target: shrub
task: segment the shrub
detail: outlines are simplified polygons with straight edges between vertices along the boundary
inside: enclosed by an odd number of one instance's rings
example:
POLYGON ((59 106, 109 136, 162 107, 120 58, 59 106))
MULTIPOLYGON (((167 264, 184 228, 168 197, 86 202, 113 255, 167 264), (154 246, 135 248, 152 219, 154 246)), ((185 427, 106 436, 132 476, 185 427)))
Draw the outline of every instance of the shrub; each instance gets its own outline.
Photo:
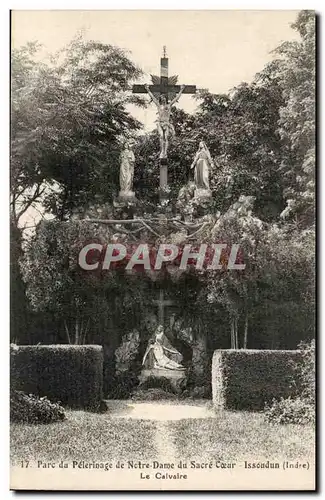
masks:
POLYGON ((219 409, 250 410, 263 410, 266 403, 271 403, 273 399, 285 398, 296 395, 299 391, 299 381, 295 372, 295 367, 301 358, 301 351, 259 350, 216 350, 212 362, 212 393, 214 406, 219 409))
POLYGON ((277 424, 288 424, 286 423, 301 424, 314 423, 315 419, 315 384, 316 380, 315 371, 315 341, 313 340, 310 344, 302 343, 299 346, 301 354, 300 362, 294 367, 296 375, 302 393, 294 399, 290 398, 280 398, 280 400, 274 399, 271 405, 266 405, 265 410, 265 419, 269 422, 277 424))
POLYGON ((102 398, 103 370, 103 352, 101 346, 89 345, 38 345, 36 346, 12 346, 11 353, 11 384, 12 388, 41 397, 46 396, 51 400, 73 408, 82 408, 92 410, 99 409, 102 398))
POLYGON ((139 401, 145 401, 170 400, 174 400, 178 399, 176 395, 170 392, 166 391, 165 391, 161 388, 151 388, 143 390, 144 389, 138 388, 131 396, 132 400, 139 401))
POLYGON ((150 376, 140 384, 139 389, 143 390, 154 389, 162 389, 164 392, 175 393, 175 390, 169 379, 165 377, 160 377, 150 376))
POLYGON ((98 413, 106 413, 109 409, 109 407, 106 401, 105 400, 101 400, 101 401, 98 408, 97 409, 98 413))
POLYGON ((211 388, 205 385, 201 386, 197 386, 190 388, 184 390, 181 396, 182 398, 203 399, 211 399, 211 388))
POLYGON ((299 348, 302 354, 301 363, 297 364, 296 370, 302 389, 302 396, 308 400, 311 404, 315 404, 316 384, 315 361, 315 341, 314 339, 309 343, 301 342, 303 343, 299 344, 299 348))
POLYGON ((266 405, 264 413, 265 419, 269 422, 276 424, 299 424, 303 425, 309 423, 313 423, 315 420, 315 409, 308 399, 299 397, 292 399, 290 396, 289 398, 277 400, 274 399, 271 405, 266 405))
POLYGON ((46 397, 38 398, 35 396, 26 394, 21 391, 12 390, 10 394, 10 421, 14 422, 34 424, 46 424, 58 421, 61 421, 65 419, 64 409, 60 405, 50 402, 46 397))
MULTIPOLYGON (((169 380, 165 377, 159 377, 151 376, 149 377, 139 384, 139 379, 137 374, 129 371, 130 372, 121 373, 115 376, 115 377, 111 384, 111 388, 109 391, 109 397, 112 399, 127 399, 134 396, 134 394, 143 394, 147 391, 153 389, 161 389, 164 394, 169 393, 173 395, 177 392, 169 380)), ((146 396, 142 397, 147 400, 146 396)), ((150 395, 148 397, 150 401, 150 395)), ((140 399, 142 399, 141 395, 140 399)))
POLYGON ((138 376, 134 373, 129 371, 127 372, 118 374, 111 380, 108 395, 110 399, 128 399, 130 396, 132 391, 139 383, 138 376))

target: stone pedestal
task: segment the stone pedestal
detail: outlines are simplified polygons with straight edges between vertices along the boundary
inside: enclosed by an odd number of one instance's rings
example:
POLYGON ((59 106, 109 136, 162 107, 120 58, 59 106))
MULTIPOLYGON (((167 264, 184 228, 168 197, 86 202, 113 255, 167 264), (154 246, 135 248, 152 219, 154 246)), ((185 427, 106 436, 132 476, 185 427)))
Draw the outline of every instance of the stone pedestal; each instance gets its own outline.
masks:
POLYGON ((193 204, 194 208, 193 214, 195 218, 201 217, 206 215, 210 212, 211 208, 211 204, 213 200, 211 190, 209 189, 196 188, 194 192, 193 204))
POLYGON ((140 384, 146 381, 150 377, 161 378, 165 378, 169 380, 174 389, 178 392, 180 392, 182 383, 186 381, 186 377, 185 370, 174 370, 159 368, 153 368, 149 369, 143 369, 139 377, 140 384))
POLYGON ((115 199, 113 203, 114 211, 114 217, 117 218, 124 219, 128 218, 132 219, 134 216, 139 205, 139 203, 133 191, 120 191, 119 196, 115 199))
POLYGON ((195 188, 194 197, 198 200, 196 201, 203 202, 210 201, 211 197, 212 197, 212 193, 210 189, 195 188))
POLYGON ((118 201, 123 202, 131 203, 136 201, 135 192, 131 191, 121 191, 119 192, 118 201))

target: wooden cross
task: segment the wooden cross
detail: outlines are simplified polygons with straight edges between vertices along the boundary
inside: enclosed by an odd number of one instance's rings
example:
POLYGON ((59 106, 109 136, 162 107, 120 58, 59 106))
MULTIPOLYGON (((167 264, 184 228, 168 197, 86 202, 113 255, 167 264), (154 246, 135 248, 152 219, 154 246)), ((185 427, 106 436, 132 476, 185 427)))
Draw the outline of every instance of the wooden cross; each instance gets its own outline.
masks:
MULTIPOLYGON (((175 95, 181 90, 181 86, 176 84, 178 77, 176 76, 168 77, 168 58, 166 55, 166 46, 163 47, 163 56, 160 60, 160 77, 151 74, 153 84, 149 86, 149 88, 153 94, 165 95, 167 102, 170 95, 175 95)), ((133 93, 141 93, 139 94, 147 93, 146 87, 142 84, 134 84, 132 90, 133 93)), ((185 85, 183 92, 183 94, 196 94, 196 85, 185 85)))
POLYGON ((165 306, 170 306, 174 304, 173 300, 164 299, 164 291, 160 289, 159 294, 159 299, 152 302, 158 306, 158 323, 164 327, 164 319, 165 321, 164 314, 164 310, 165 306))

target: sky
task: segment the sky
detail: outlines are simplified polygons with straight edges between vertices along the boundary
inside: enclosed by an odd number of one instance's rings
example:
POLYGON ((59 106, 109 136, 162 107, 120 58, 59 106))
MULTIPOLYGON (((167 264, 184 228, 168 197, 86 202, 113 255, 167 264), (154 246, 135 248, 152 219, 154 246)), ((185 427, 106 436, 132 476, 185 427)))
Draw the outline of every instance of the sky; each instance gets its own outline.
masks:
MULTIPOLYGON (((250 11, 246 10, 174 11, 125 10, 87 11, 69 10, 27 11, 19 10, 12 13, 12 46, 17 47, 23 45, 27 42, 35 40, 43 44, 42 57, 63 47, 82 29, 85 39, 96 40, 129 50, 131 59, 145 71, 145 77, 139 83, 150 82, 150 74, 159 74, 162 48, 166 44, 169 61, 169 75, 178 74, 180 84, 193 84, 200 88, 208 89, 214 93, 225 93, 243 81, 250 82, 258 71, 275 56, 270 53, 283 41, 296 39, 298 34, 289 26, 296 18, 298 11, 290 10, 268 10, 250 11)), ((155 110, 153 105, 146 110, 130 107, 131 113, 144 124, 146 131, 154 128, 155 110)), ((184 95, 178 105, 188 112, 193 112, 198 104, 188 95, 184 95)))

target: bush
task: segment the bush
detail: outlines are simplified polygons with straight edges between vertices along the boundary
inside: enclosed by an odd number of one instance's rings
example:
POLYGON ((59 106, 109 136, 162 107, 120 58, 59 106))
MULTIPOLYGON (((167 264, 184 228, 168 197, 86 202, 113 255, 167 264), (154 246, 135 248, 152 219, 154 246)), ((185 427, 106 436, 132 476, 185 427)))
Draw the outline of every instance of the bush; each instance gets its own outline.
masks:
POLYGON ((111 399, 129 399, 133 390, 139 383, 138 376, 134 373, 129 371, 124 373, 121 373, 112 378, 109 385, 108 396, 111 399))
POLYGON ((260 350, 216 350, 212 362, 212 393, 214 406, 219 409, 248 410, 263 410, 266 403, 271 403, 273 399, 285 398, 296 395, 300 390, 298 377, 295 371, 295 367, 302 356, 300 351, 260 350))
POLYGON ((185 389, 181 395, 182 398, 203 399, 211 399, 211 388, 208 386, 205 385, 201 386, 196 386, 191 388, 185 389))
POLYGON ((33 424, 46 424, 58 421, 61 421, 65 419, 64 409, 60 405, 50 402, 46 397, 38 398, 32 395, 28 395, 20 391, 12 390, 10 394, 10 421, 15 422, 33 424))
POLYGON ((11 353, 11 388, 41 397, 46 396, 51 400, 72 408, 82 408, 92 410, 99 410, 102 398, 103 372, 103 351, 101 346, 89 345, 50 345, 46 346, 39 345, 35 346, 12 346, 11 353))
POLYGON ((298 397, 293 399, 290 397, 286 399, 282 398, 278 401, 274 399, 271 405, 266 405, 264 413, 265 419, 269 422, 276 424, 299 424, 303 425, 309 423, 313 423, 315 420, 315 409, 308 399, 298 397))
POLYGON ((308 400, 311 404, 315 404, 316 384, 315 361, 315 340, 312 340, 309 344, 304 342, 298 345, 302 355, 301 363, 298 364, 296 368, 297 375, 300 381, 300 384, 302 388, 302 396, 308 400))
POLYGON ((174 394, 175 390, 169 379, 165 377, 160 377, 150 376, 140 384, 139 389, 143 390, 154 389, 161 389, 165 392, 168 392, 174 394))
POLYGON ((132 400, 139 401, 147 401, 170 400, 176 400, 178 399, 176 395, 170 392, 164 390, 160 388, 151 388, 143 390, 144 389, 138 388, 131 396, 132 400))
POLYGON ((271 405, 266 405, 265 410, 265 417, 267 421, 277 424, 288 424, 286 423, 300 424, 315 423, 315 384, 316 380, 315 371, 315 342, 314 340, 309 344, 303 343, 299 345, 301 356, 300 362, 295 367, 296 377, 301 388, 301 395, 294 399, 290 398, 281 398, 279 401, 274 399, 271 405))
MULTIPOLYGON (((144 394, 146 390, 155 389, 161 389, 165 395, 165 393, 175 394, 176 390, 171 383, 166 377, 160 377, 150 376, 141 383, 139 385, 139 378, 137 374, 133 372, 128 372, 116 375, 111 384, 111 388, 109 391, 109 398, 114 399, 128 399, 139 393, 144 394)), ((142 397, 147 400, 146 396, 142 397)), ((148 397, 150 401, 150 396, 148 396, 148 397)))

